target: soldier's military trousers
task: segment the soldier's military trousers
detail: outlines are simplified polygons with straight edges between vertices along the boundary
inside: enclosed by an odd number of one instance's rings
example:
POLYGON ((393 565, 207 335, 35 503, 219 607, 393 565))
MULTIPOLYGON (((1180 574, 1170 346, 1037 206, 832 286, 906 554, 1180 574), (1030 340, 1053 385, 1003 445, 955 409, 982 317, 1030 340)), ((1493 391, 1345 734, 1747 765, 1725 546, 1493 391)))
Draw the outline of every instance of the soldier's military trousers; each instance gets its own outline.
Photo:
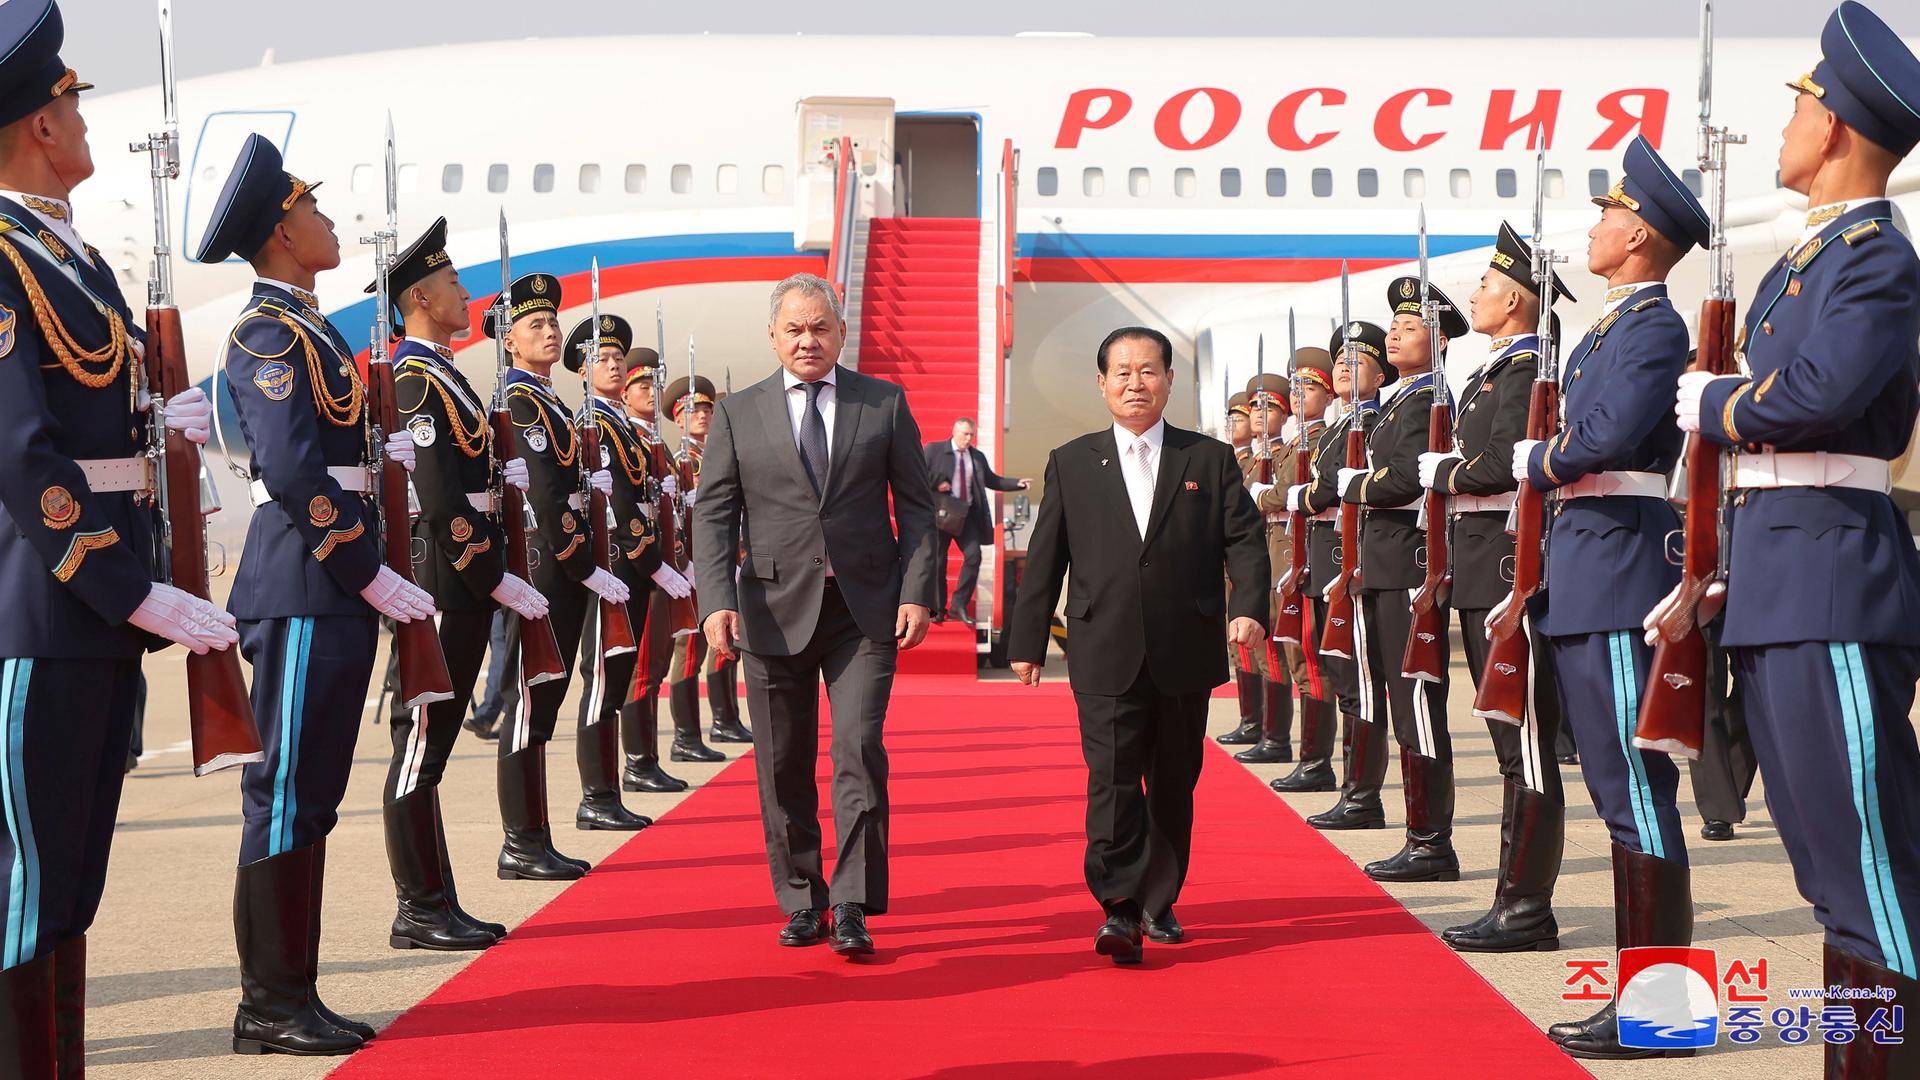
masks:
POLYGON ((389 805, 423 788, 439 785, 487 653, 494 609, 490 608, 443 612, 434 618, 455 697, 406 710, 400 703, 397 684, 388 686, 395 703, 389 714, 393 752, 388 777, 383 790, 383 802, 389 805))
MULTIPOLYGON (((1532 637, 1531 694, 1524 724, 1516 725, 1495 718, 1486 721, 1503 779, 1546 796, 1556 805, 1564 805, 1564 790, 1556 756, 1556 743, 1562 720, 1558 686, 1553 672, 1552 653, 1544 637, 1533 630, 1529 619, 1528 632, 1532 637)), ((1485 621, 1491 609, 1462 609, 1458 612, 1464 656, 1476 688, 1484 670, 1489 649, 1485 621)))
POLYGON ((1565 722, 1572 726, 1579 749, 1583 776, 1599 816, 1606 822, 1613 840, 1629 850, 1686 865, 1687 855, 1676 800, 1679 771, 1667 753, 1635 749, 1632 741, 1653 651, 1637 629, 1549 637, 1565 722))
MULTIPOLYGON (((548 617, 566 673, 559 677, 528 687, 522 679, 518 696, 503 717, 497 746, 500 758, 549 742, 556 727, 559 711, 570 686, 588 604, 599 599, 582 584, 565 579, 542 582, 541 588, 549 603, 548 617)), ((521 642, 517 616, 510 621, 508 677, 520 679, 519 657, 521 642)))

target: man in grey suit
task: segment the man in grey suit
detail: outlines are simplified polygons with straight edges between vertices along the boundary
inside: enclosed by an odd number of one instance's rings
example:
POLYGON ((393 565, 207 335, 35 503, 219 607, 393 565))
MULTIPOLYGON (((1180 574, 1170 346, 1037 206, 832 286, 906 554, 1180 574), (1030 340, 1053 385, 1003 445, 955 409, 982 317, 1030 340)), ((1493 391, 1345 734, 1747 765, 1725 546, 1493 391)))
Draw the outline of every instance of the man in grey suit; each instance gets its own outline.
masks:
POLYGON ((899 652, 924 640, 936 589, 933 516, 919 432, 900 387, 836 365, 846 334, 841 304, 830 282, 802 273, 780 282, 771 293, 769 335, 782 370, 716 404, 694 514, 694 545, 703 631, 719 656, 743 655, 764 829, 776 898, 788 916, 780 944, 806 947, 829 939, 836 953, 860 957, 873 949, 864 918, 887 910, 888 767, 881 735, 899 652), (819 681, 824 676, 834 713, 832 794, 838 853, 830 888, 823 874, 816 783, 819 681), (745 549, 736 581, 733 554, 745 549))

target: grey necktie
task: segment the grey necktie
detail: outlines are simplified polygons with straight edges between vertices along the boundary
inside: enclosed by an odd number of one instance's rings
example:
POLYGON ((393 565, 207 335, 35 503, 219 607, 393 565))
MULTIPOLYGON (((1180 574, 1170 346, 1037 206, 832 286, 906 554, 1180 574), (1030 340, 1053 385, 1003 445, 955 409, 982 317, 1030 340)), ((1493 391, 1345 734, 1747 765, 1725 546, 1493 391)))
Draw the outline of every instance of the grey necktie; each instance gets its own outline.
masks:
POLYGON ((829 453, 824 418, 819 409, 819 396, 827 384, 823 380, 803 384, 808 399, 801 418, 799 444, 809 479, 817 496, 823 492, 829 464, 829 453))

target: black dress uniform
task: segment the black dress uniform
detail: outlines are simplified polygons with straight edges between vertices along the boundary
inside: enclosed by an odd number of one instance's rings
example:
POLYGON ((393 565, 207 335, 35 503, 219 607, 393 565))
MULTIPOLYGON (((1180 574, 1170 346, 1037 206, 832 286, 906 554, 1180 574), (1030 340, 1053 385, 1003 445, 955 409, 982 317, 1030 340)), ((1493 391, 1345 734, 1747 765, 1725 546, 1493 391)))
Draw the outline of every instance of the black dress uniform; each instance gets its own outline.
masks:
MULTIPOLYGON (((675 734, 670 750, 670 761, 714 763, 727 760, 724 754, 707 746, 702 737, 699 718, 700 675, 704 669, 707 673, 710 699, 722 697, 716 692, 720 682, 725 681, 725 702, 734 702, 734 670, 729 664, 723 673, 710 663, 705 634, 697 631, 674 638, 667 676, 669 703, 675 734)), ((669 419, 685 430, 690 410, 700 405, 712 406, 717 391, 705 376, 681 377, 668 387, 666 394, 669 419)), ((692 481, 681 498, 696 497, 703 450, 702 442, 689 436, 672 458, 682 483, 692 481)), ((681 538, 691 558, 691 535, 681 538)), ((715 712, 717 724, 721 713, 715 712)))
MULTIPOLYGON (((1264 650, 1256 650, 1228 642, 1229 667, 1234 676, 1239 713, 1236 727, 1215 737, 1221 745, 1250 745, 1257 742, 1262 726, 1262 682, 1266 659, 1264 650)), ((1255 460, 1251 438, 1247 443, 1233 445, 1236 463, 1251 485, 1255 477, 1255 460)), ((1236 415, 1250 423, 1251 409, 1249 394, 1242 390, 1231 395, 1226 403, 1229 424, 1236 415)))
MULTIPOLYGON (((1256 658, 1260 677, 1260 722, 1256 744, 1234 756, 1236 760, 1251 763, 1292 762, 1293 687, 1307 678, 1305 658, 1296 645, 1281 643, 1271 633, 1247 651, 1256 658)), ((1275 590, 1290 568, 1291 549, 1286 528, 1284 505, 1279 510, 1262 512, 1270 570, 1268 586, 1269 628, 1277 624, 1278 600, 1275 590)), ((1251 452, 1241 467, 1251 491, 1264 468, 1271 482, 1293 479, 1295 447, 1278 432, 1261 431, 1255 438, 1266 442, 1265 456, 1251 452)), ((1284 411, 1288 409, 1289 377, 1279 373, 1265 373, 1250 378, 1246 389, 1250 408, 1264 413, 1275 403, 1284 411)))
MULTIPOLYGON (((672 649, 668 594, 648 580, 643 602, 629 604, 640 636, 640 650, 631 683, 620 706, 621 733, 625 756, 621 787, 626 791, 674 792, 686 790, 689 784, 664 772, 658 764, 658 737, 659 688, 669 668, 672 649)), ((672 471, 670 457, 653 422, 628 414, 628 420, 635 446, 641 455, 643 477, 635 494, 651 521, 657 538, 652 559, 655 567, 669 559, 661 523, 669 505, 662 488, 672 471)), ((627 385, 654 379, 660 363, 655 350, 643 347, 632 350, 627 358, 627 385)))
MULTIPOLYGON (((366 392, 350 346, 319 310, 315 294, 284 282, 260 280, 227 341, 224 375, 250 455, 253 514, 228 605, 239 621, 242 651, 253 669, 252 706, 267 758, 242 774, 243 821, 234 910, 244 994, 235 1019, 235 1051, 344 1052, 368 1035, 326 1010, 314 988, 326 842, 346 786, 376 649, 378 618, 361 594, 383 567, 372 490, 366 392)), ((259 252, 274 228, 311 188, 283 170, 277 149, 257 135, 249 137, 216 206, 196 260, 207 263, 259 252)))

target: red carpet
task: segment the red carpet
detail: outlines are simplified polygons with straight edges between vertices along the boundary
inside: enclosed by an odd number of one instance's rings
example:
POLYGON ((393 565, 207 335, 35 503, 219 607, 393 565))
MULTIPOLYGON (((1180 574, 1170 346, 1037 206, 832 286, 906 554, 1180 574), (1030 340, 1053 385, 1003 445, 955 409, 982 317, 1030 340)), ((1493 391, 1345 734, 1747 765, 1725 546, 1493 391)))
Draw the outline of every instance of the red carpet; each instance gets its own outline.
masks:
POLYGON ((893 913, 871 921, 881 950, 871 963, 851 966, 824 949, 779 949, 750 763, 739 761, 385 1031, 332 1075, 344 1078, 667 1076, 980 1079, 1030 1076, 1200 1078, 1276 1075, 1359 1077, 1583 1077, 1587 1074, 1241 767, 1211 749, 1199 792, 1201 824, 1190 883, 1178 909, 1191 934, 1185 946, 1149 946, 1142 968, 1118 969, 1089 948, 1099 918, 1080 878, 1084 779, 1070 697, 1063 687, 977 686, 971 678, 914 677, 899 684, 888 740, 893 766, 893 913))

